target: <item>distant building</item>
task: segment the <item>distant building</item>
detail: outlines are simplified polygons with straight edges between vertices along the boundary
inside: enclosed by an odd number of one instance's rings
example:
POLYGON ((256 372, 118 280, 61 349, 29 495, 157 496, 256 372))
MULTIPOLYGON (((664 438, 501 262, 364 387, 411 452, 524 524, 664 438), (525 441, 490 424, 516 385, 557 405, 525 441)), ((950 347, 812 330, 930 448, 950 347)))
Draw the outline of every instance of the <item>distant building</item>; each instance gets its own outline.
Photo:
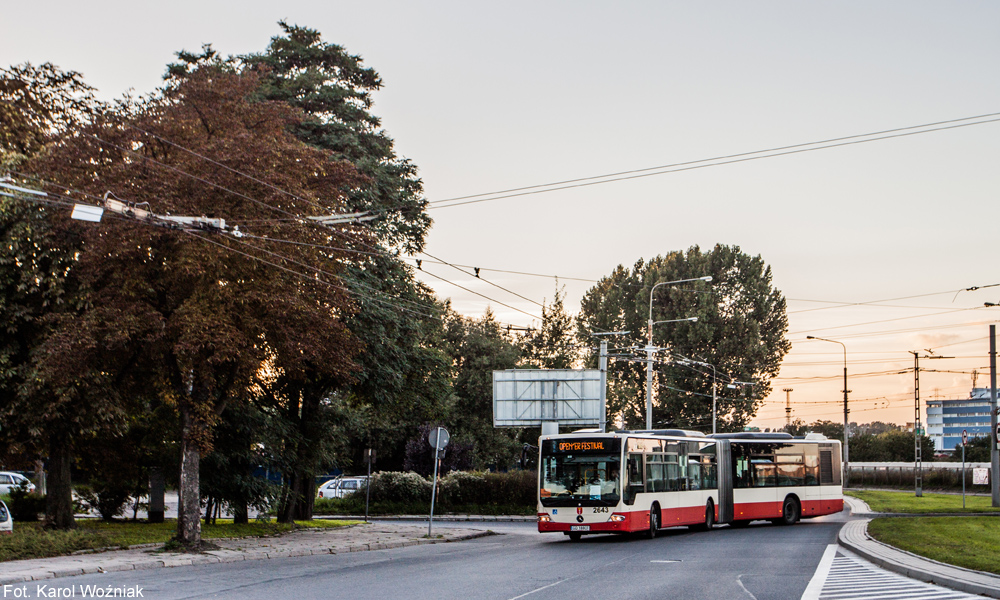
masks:
POLYGON ((961 434, 964 429, 971 438, 990 435, 991 423, 990 388, 974 388, 967 399, 956 399, 952 400, 934 399, 926 400, 926 433, 934 442, 936 452, 953 452, 961 442, 961 434))

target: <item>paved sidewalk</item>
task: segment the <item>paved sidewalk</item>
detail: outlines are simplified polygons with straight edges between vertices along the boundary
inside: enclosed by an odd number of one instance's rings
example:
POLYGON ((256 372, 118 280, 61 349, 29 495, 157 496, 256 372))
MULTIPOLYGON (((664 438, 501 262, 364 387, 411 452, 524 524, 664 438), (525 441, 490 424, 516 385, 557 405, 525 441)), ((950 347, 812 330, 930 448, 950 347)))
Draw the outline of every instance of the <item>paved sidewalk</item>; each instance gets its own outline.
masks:
MULTIPOLYGON (((982 595, 994 598, 1000 598, 1000 576, 945 564, 910 553, 879 542, 868 535, 867 526, 871 519, 866 518, 849 521, 841 530, 838 536, 839 544, 879 566, 917 580, 933 583, 972 594, 982 595)), ((845 496, 845 502, 850 506, 853 516, 878 516, 863 502, 855 498, 845 496)))
MULTIPOLYGON (((436 522, 524 522, 537 523, 537 516, 531 515, 463 515, 447 514, 445 515, 435 515, 433 519, 436 522)), ((397 515, 395 516, 369 516, 367 520, 376 522, 381 521, 418 521, 426 523, 428 519, 428 515, 397 515)), ((313 519, 354 520, 364 520, 364 515, 315 515, 313 519)))
POLYGON ((209 540, 220 548, 196 554, 158 551, 161 544, 146 545, 140 548, 0 563, 0 585, 86 574, 116 571, 138 570, 204 564, 293 557, 320 554, 335 554, 395 548, 417 545, 460 541, 491 535, 486 524, 480 528, 443 528, 436 530, 433 538, 426 538, 427 527, 407 524, 371 523, 337 528, 300 530, 275 537, 244 538, 209 540))

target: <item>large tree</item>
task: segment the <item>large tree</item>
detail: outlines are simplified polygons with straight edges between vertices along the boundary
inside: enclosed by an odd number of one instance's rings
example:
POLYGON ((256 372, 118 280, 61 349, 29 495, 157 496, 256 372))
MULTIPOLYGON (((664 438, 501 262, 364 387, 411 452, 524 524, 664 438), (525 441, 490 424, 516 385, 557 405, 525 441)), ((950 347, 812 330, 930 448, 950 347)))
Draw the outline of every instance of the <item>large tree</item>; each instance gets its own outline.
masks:
MULTIPOLYGON (((405 442, 416 433, 418 424, 444 417, 451 391, 452 364, 445 350, 443 328, 446 310, 398 256, 420 251, 431 223, 416 168, 411 161, 397 155, 392 141, 373 112, 372 94, 383 86, 380 74, 340 46, 325 41, 317 30, 281 22, 282 34, 273 38, 265 51, 240 57, 237 61, 261 73, 261 97, 286 102, 302 110, 307 117, 291 129, 301 141, 330 153, 331 160, 349 161, 367 180, 366 185, 351 188, 345 198, 346 210, 377 217, 364 225, 370 236, 360 239, 343 233, 332 238, 335 245, 344 246, 354 257, 346 263, 342 280, 358 297, 357 312, 347 318, 347 326, 365 349, 356 359, 359 369, 351 383, 317 393, 341 396, 361 427, 350 434, 355 447, 353 457, 339 457, 338 466, 358 465, 362 448, 375 447, 384 467, 401 467, 405 442)), ((302 507, 282 515, 308 518, 314 493, 311 467, 300 472, 302 507)), ((305 453, 318 444, 316 437, 304 436, 305 453)), ((311 461, 313 468, 324 462, 311 461)))
POLYGON ((643 427, 645 420, 645 365, 642 361, 652 292, 652 320, 665 321, 697 317, 699 321, 666 323, 653 327, 653 345, 668 350, 660 355, 655 369, 653 427, 680 427, 711 431, 713 369, 696 363, 713 365, 718 395, 719 431, 740 430, 747 424, 770 391, 770 383, 790 345, 785 336, 787 325, 785 299, 772 284, 771 271, 760 256, 750 256, 733 246, 718 245, 706 253, 696 246, 685 252, 674 252, 646 261, 639 260, 631 269, 619 266, 584 295, 578 320, 580 342, 585 342, 591 332, 628 331, 628 335, 615 338, 617 347, 630 347, 636 360, 613 360, 609 366, 608 383, 609 422, 619 421, 627 427, 643 427), (653 288, 657 283, 704 277, 713 276, 710 286, 700 281, 653 288), (732 389, 726 385, 736 381, 754 383, 732 389))
POLYGON ((327 215, 343 209, 342 190, 365 182, 347 162, 330 162, 327 153, 305 146, 287 132, 303 116, 283 103, 258 101, 259 78, 251 73, 234 73, 223 65, 204 65, 168 87, 162 95, 119 108, 98 122, 62 139, 52 152, 28 165, 32 173, 96 196, 108 190, 132 203, 146 203, 158 214, 221 216, 240 225, 248 237, 151 227, 135 219, 106 218, 100 225, 71 222, 63 211, 48 216, 62 236, 80 235, 83 240, 75 269, 87 302, 55 320, 52 348, 38 360, 39 379, 65 389, 70 402, 85 402, 80 383, 109 361, 108 348, 136 362, 120 366, 121 380, 145 383, 137 388, 177 408, 181 429, 181 462, 178 540, 191 545, 200 544, 199 460, 212 446, 212 431, 228 404, 247 402, 257 394, 253 386, 265 370, 273 376, 308 372, 328 380, 348 380, 357 346, 342 322, 354 309, 349 295, 335 279, 342 253, 330 249, 327 229, 307 223, 305 217, 327 215))
MULTIPOLYGON (((68 391, 38 378, 38 360, 53 337, 52 318, 58 313, 76 310, 82 300, 75 272, 75 255, 81 243, 80 236, 55 230, 49 218, 53 200, 5 189, 0 197, 0 242, 5 250, 0 255, 0 374, 0 412, 4 454, 9 461, 47 455, 49 467, 46 525, 65 529, 73 526, 70 472, 73 437, 82 434, 110 434, 122 425, 120 395, 101 393, 91 394, 85 403, 73 406, 65 400, 68 391)), ((48 153, 53 142, 91 120, 103 108, 79 73, 62 71, 47 62, 39 67, 27 63, 0 70, 0 177, 10 173, 17 177, 25 162, 48 153)), ((97 380, 79 381, 75 392, 83 395, 100 387, 97 380)), ((105 376, 112 377, 114 358, 106 363, 105 376)), ((33 188, 37 182, 17 179, 10 180, 33 188)))

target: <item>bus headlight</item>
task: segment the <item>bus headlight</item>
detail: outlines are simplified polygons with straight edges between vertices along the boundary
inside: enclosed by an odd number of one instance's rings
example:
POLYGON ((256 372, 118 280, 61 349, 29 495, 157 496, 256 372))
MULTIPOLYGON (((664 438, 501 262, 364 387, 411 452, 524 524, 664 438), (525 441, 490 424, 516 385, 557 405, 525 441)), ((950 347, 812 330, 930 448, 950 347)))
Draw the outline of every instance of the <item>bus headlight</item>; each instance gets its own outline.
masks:
POLYGON ((625 515, 617 514, 612 514, 610 518, 611 523, 612 522, 622 522, 626 520, 626 516, 625 515))
POLYGON ((538 517, 538 522, 542 523, 551 521, 551 516, 547 514, 539 514, 538 517))

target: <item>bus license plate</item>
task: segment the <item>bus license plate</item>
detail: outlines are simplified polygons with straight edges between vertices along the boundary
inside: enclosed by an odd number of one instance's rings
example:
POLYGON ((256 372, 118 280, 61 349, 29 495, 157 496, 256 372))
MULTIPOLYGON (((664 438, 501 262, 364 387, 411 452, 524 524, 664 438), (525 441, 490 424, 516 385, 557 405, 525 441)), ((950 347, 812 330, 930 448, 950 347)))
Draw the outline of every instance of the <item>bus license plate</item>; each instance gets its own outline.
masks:
POLYGON ((570 531, 590 531, 590 526, 588 525, 581 525, 577 526, 571 526, 570 531))

